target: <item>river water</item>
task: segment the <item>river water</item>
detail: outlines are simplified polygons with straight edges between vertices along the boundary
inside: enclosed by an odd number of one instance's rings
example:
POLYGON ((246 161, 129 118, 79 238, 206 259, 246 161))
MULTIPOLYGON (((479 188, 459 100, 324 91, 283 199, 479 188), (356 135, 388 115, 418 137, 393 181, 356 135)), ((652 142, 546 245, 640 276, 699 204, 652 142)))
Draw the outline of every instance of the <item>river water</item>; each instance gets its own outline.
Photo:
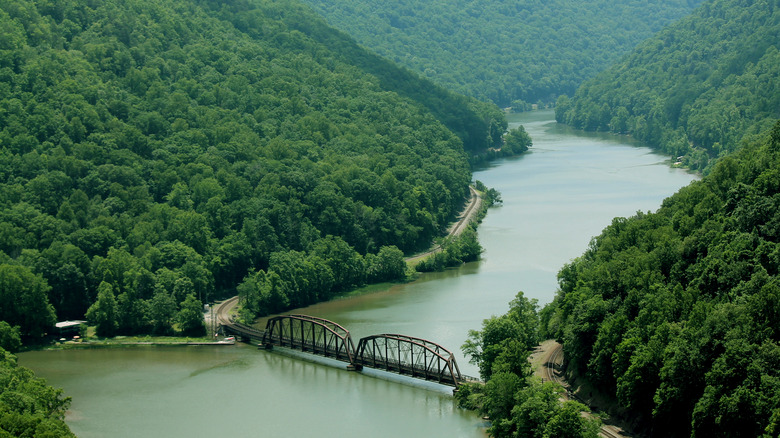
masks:
MULTIPOLYGON (((341 364, 238 345, 230 347, 152 347, 30 352, 18 355, 20 362, 74 399, 66 419, 72 430, 81 438, 98 437, 284 436, 365 437, 429 436, 484 437, 484 423, 478 416, 455 407, 449 387, 369 371, 348 373, 341 364)), ((390 286, 354 297, 324 303, 295 311, 332 320, 349 329, 355 342, 361 337, 381 333, 398 333, 429 339, 452 350, 463 374, 479 375, 459 351, 470 329, 479 329, 483 319, 504 313, 518 290, 542 305, 552 300, 556 289, 556 274, 562 265, 582 254, 591 239, 616 217, 657 209, 663 199, 696 178, 685 171, 670 168, 668 159, 623 137, 582 133, 554 123, 552 112, 544 111, 510 116, 510 128, 522 122, 534 141, 534 147, 521 157, 499 161, 475 172, 473 177, 502 192, 503 205, 490 210, 478 232, 485 251, 482 260, 446 272, 423 275, 416 282, 390 286)))

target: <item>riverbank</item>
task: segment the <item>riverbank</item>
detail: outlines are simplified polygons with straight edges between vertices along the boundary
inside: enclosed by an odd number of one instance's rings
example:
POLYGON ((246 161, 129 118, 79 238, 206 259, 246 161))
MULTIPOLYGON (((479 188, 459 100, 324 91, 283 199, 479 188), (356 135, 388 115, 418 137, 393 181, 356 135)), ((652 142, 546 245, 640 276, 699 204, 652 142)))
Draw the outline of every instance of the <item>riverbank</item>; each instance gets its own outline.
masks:
POLYGON ((131 337, 120 336, 112 338, 83 338, 56 342, 40 346, 26 351, 41 350, 58 350, 80 348, 106 348, 144 346, 226 346, 235 345, 236 341, 232 338, 222 338, 216 341, 208 337, 194 338, 162 337, 147 336, 139 337, 131 337))

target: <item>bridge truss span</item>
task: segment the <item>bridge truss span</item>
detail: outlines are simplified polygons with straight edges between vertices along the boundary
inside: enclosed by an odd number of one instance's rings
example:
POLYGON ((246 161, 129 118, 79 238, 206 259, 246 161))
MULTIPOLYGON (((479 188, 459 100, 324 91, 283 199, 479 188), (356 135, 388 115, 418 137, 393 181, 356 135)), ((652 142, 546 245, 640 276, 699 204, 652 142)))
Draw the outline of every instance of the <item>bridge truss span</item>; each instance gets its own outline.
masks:
POLYGON ((355 364, 384 370, 457 387, 463 378, 452 353, 444 347, 424 339, 398 334, 382 334, 370 336, 360 339, 355 356, 355 364))
POLYGON ((355 348, 348 330, 334 322, 324 319, 306 315, 284 315, 272 318, 267 321, 265 333, 262 342, 267 348, 273 345, 282 346, 332 358, 354 364, 354 354, 355 348))

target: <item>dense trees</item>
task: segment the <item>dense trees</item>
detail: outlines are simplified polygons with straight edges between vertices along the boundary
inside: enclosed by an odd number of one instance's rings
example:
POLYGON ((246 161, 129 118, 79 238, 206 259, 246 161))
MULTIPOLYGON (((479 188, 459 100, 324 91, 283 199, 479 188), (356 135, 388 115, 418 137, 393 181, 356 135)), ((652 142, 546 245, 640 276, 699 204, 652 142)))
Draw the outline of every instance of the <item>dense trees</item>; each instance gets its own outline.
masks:
POLYGON ((556 107, 556 118, 560 121, 586 130, 608 130, 631 135, 656 146, 674 157, 682 156, 682 162, 693 169, 706 170, 711 159, 727 155, 739 147, 742 136, 758 134, 768 129, 780 115, 780 93, 777 88, 780 62, 777 36, 780 32, 780 18, 776 1, 713 0, 705 3, 689 16, 672 25, 644 43, 619 63, 584 84, 571 98, 561 96, 556 107))
POLYGON ((201 332, 192 315, 196 305, 241 290, 253 312, 307 304, 364 282, 395 280, 404 276, 403 253, 427 246, 456 214, 468 194, 469 156, 500 145, 506 124, 499 109, 449 92, 366 51, 343 34, 329 28, 312 11, 291 0, 214 2, 183 0, 162 3, 144 0, 34 2, 0 0, 0 281, 4 284, 0 319, 19 327, 22 337, 40 337, 56 319, 89 318, 102 334, 201 332))
POLYGON ((508 2, 498 0, 433 2, 417 0, 367 1, 343 0, 305 0, 332 24, 353 36, 358 42, 448 88, 505 106, 526 107, 526 103, 551 102, 560 94, 572 94, 582 81, 595 75, 662 27, 690 12, 700 0, 661 2, 645 1, 617 2, 597 1, 581 2, 561 0, 543 2, 528 0, 508 2))
POLYGON ((34 339, 43 336, 55 323, 55 308, 48 302, 46 294, 49 287, 41 276, 34 274, 28 267, 8 264, 0 264, 0 304, 0 320, 5 322, 11 326, 18 326, 21 334, 34 339))
POLYGON ((56 389, 48 386, 44 380, 35 377, 32 371, 24 367, 18 366, 15 356, 0 348, 0 435, 7 437, 74 437, 63 419, 66 411, 70 404, 70 398, 62 396, 62 389, 56 389))
POLYGON ((471 361, 479 366, 481 376, 486 384, 464 384, 459 387, 456 398, 461 406, 478 410, 492 421, 487 433, 495 437, 524 437, 545 438, 560 437, 595 438, 598 434, 600 420, 581 415, 587 408, 579 403, 571 401, 560 402, 562 388, 558 384, 550 382, 542 383, 531 376, 531 366, 527 358, 540 340, 539 317, 535 300, 528 300, 520 291, 510 305, 510 310, 504 315, 483 320, 482 330, 471 330, 467 341, 462 348, 471 361))
POLYGON ((553 303, 542 312, 543 328, 563 342, 569 370, 615 396, 619 404, 637 413, 653 436, 776 436, 780 401, 780 330, 780 286, 777 279, 780 262, 780 177, 780 123, 763 140, 750 143, 734 155, 721 159, 708 176, 667 199, 657 213, 639 213, 630 219, 617 218, 592 243, 584 255, 562 269, 559 275, 560 290, 553 303))

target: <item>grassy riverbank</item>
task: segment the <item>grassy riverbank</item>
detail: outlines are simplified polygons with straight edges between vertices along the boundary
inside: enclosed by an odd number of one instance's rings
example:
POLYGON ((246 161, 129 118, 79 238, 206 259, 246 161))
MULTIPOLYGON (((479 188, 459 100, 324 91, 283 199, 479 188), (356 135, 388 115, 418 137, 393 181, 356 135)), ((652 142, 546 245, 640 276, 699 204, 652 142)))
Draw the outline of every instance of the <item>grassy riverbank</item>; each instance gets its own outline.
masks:
POLYGON ((90 338, 58 342, 47 345, 40 346, 40 349, 50 350, 55 349, 96 348, 128 347, 135 346, 223 346, 236 344, 233 342, 225 342, 221 336, 219 341, 214 341, 214 339, 207 337, 194 337, 140 336, 121 336, 112 338, 90 338))

